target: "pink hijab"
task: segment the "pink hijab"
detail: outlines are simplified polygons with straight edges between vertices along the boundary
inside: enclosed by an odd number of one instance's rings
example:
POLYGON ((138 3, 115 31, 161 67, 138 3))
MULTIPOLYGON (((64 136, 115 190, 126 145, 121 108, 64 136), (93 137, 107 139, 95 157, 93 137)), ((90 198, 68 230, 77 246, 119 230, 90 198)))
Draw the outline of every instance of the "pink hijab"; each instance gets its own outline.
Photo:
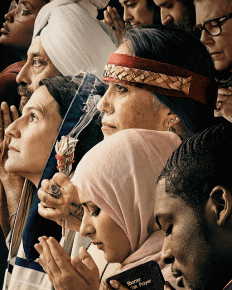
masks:
POLYGON ((125 232, 130 242, 131 248, 131 254, 123 261, 121 270, 125 270, 150 260, 160 260, 160 253, 163 241, 163 233, 155 226, 154 215, 154 195, 157 179, 168 158, 172 153, 181 143, 180 139, 176 134, 169 132, 160 132, 152 130, 136 129, 128 129, 116 133, 98 144, 89 151, 82 159, 79 163, 75 171, 72 181, 81 191, 89 197, 91 201, 108 214, 125 232))

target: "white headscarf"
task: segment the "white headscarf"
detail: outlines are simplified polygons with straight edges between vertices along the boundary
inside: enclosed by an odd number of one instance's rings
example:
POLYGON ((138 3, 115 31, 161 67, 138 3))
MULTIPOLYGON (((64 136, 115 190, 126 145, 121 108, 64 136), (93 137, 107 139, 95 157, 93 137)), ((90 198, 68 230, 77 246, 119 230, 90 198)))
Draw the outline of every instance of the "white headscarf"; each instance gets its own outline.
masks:
POLYGON ((82 70, 96 74, 100 78, 102 78, 104 67, 108 60, 110 54, 116 50, 117 41, 113 30, 103 23, 95 19, 78 4, 71 0, 55 0, 42 7, 37 17, 35 22, 33 38, 38 35, 40 35, 42 44, 48 56, 57 69, 64 75, 76 75, 82 70))
POLYGON ((124 266, 130 263, 130 267, 137 265, 142 260, 148 256, 153 260, 159 260, 163 239, 163 235, 161 231, 154 227, 154 195, 157 179, 168 158, 172 153, 181 143, 180 139, 176 134, 169 132, 158 132, 153 130, 135 129, 127 129, 116 133, 98 144, 89 151, 82 159, 79 163, 72 179, 73 184, 79 188, 83 194, 87 195, 93 203, 94 203, 112 218, 123 230, 127 236, 130 242, 132 254, 121 264, 124 266), (151 243, 149 239, 152 235, 151 243))

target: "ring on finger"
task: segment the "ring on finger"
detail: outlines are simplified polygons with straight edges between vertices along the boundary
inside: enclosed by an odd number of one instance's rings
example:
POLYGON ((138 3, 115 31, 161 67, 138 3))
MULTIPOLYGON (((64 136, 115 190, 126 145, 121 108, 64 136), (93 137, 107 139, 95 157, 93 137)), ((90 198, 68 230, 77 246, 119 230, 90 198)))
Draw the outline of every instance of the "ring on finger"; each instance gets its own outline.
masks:
POLYGON ((49 186, 49 189, 48 194, 56 198, 60 198, 59 197, 61 194, 60 187, 58 185, 52 184, 49 186))

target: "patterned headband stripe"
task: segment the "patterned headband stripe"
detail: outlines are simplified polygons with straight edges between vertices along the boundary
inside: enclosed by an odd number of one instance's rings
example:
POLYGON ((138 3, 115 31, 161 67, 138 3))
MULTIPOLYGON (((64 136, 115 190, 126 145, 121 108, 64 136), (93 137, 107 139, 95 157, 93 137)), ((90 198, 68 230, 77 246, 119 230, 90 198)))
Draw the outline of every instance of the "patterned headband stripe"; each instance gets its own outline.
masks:
POLYGON ((165 74, 139 69, 134 68, 130 68, 122 66, 118 66, 113 64, 107 64, 104 71, 103 78, 111 78, 132 83, 139 83, 159 87, 166 89, 171 90, 181 91, 187 95, 189 94, 190 87, 192 78, 191 76, 186 78, 177 76, 169 76, 165 74))
POLYGON ((206 105, 211 105, 215 103, 217 96, 217 89, 213 78, 206 77, 187 70, 181 67, 144 58, 125 54, 111 53, 106 68, 103 79, 103 81, 121 82, 132 86, 136 86, 145 90, 170 97, 182 97, 191 99, 206 105))

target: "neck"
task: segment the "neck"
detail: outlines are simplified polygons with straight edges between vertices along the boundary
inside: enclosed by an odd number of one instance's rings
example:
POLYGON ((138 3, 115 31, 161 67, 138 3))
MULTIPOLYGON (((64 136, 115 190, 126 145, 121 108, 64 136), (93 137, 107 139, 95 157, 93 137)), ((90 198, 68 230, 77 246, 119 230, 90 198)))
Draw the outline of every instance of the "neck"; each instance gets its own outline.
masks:
POLYGON ((40 180, 41 180, 42 174, 37 174, 31 175, 30 173, 28 174, 20 175, 23 177, 27 179, 33 183, 36 187, 37 188, 38 188, 40 180))

